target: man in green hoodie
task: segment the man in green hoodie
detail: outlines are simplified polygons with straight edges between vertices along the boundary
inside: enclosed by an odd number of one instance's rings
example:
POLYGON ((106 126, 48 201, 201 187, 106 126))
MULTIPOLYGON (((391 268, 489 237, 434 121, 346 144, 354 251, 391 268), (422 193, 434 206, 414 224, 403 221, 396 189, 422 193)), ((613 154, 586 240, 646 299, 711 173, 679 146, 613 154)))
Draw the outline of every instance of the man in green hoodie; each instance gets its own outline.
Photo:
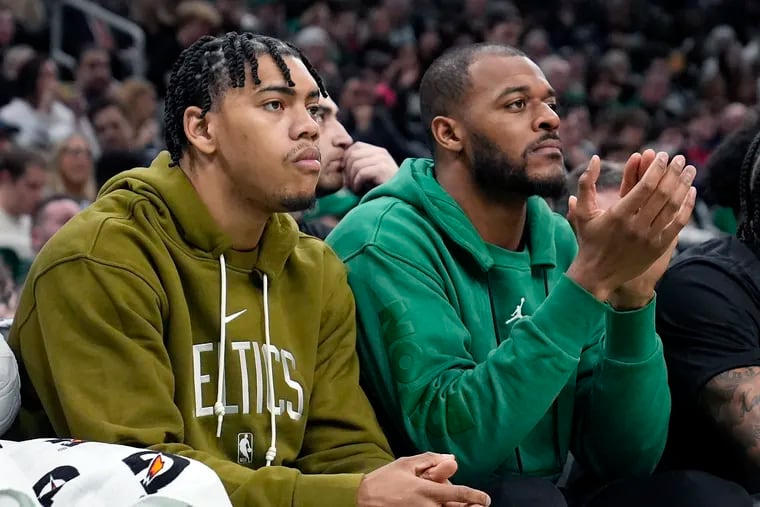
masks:
MULTIPOLYGON (((354 506, 439 505, 450 501, 486 505, 490 499, 479 491, 446 483, 457 467, 452 456, 427 454, 394 461, 358 380, 353 301, 343 265, 321 241, 300 234, 293 219, 284 212, 307 208, 313 201, 320 168, 316 115, 324 88, 318 74, 296 48, 269 37, 231 33, 221 38, 204 37, 182 53, 173 70, 166 104, 166 151, 148 167, 128 171, 108 181, 95 203, 64 226, 41 251, 32 268, 11 330, 10 343, 19 361, 24 389, 16 436, 57 436, 139 446, 200 460, 217 472, 235 506, 354 506)), ((153 491, 172 477, 163 475, 149 486, 153 491)))
MULTIPOLYGON (((407 160, 393 180, 372 190, 326 240, 346 263, 357 306, 362 379, 395 451, 404 455, 426 450, 456 454, 460 466, 454 481, 494 490, 494 505, 511 501, 516 505, 565 505, 548 491, 546 504, 523 495, 514 475, 557 480, 570 453, 589 471, 606 482, 619 478, 648 476, 658 462, 666 439, 670 402, 661 343, 654 330, 654 284, 667 266, 678 233, 689 218, 696 194, 691 184, 696 172, 682 157, 650 152, 632 155, 626 166, 621 199, 606 212, 597 207, 595 185, 601 162, 595 156, 580 181, 580 192, 568 203, 577 238, 565 218, 551 212, 542 197, 561 193, 565 178, 555 94, 538 67, 514 47, 485 44, 452 49, 429 67, 421 83, 422 114, 434 141, 434 159, 407 160)), ((638 505, 654 505, 675 480, 648 490, 653 494, 638 505)), ((611 489, 595 505, 629 505, 611 489)))

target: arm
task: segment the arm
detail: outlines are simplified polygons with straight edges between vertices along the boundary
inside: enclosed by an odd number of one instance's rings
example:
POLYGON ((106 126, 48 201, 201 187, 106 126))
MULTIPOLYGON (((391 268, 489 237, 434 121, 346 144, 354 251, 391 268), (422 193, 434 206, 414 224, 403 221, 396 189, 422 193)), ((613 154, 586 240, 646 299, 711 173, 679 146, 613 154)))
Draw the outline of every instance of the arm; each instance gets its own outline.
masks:
POLYGON ((319 345, 314 385, 309 406, 309 419, 303 444, 302 454, 297 463, 298 468, 308 473, 361 473, 373 470, 392 461, 390 448, 378 424, 374 413, 359 383, 359 367, 356 349, 356 327, 354 299, 346 279, 345 268, 331 253, 327 263, 332 269, 325 274, 325 280, 335 279, 335 283, 328 284, 329 292, 323 300, 326 304, 320 326, 321 341, 319 345))
POLYGON ((605 306, 565 276, 534 314, 519 321, 512 329, 510 337, 489 353, 481 348, 492 339, 495 346, 495 336, 478 337, 479 362, 470 352, 474 340, 457 310, 456 294, 444 289, 444 280, 431 268, 418 264, 412 265, 399 255, 372 245, 348 260, 349 276, 359 309, 360 341, 363 373, 382 409, 403 421, 404 429, 418 449, 455 454, 459 463, 460 480, 482 480, 513 455, 517 446, 545 414, 577 368, 582 346, 591 334, 598 336, 605 306))
POLYGON ((235 507, 258 506, 323 505, 325 500, 336 505, 354 505, 362 475, 303 475, 297 469, 270 467, 254 471, 208 453, 184 445, 183 418, 174 400, 175 381, 169 356, 163 338, 164 324, 167 320, 165 296, 156 281, 139 277, 124 267, 77 258, 60 264, 36 277, 26 289, 13 331, 11 343, 18 353, 41 404, 57 435, 111 443, 129 444, 182 455, 204 462, 218 474, 235 507))
POLYGON ((738 458, 743 461, 751 476, 760 474, 760 367, 753 366, 730 370, 719 374, 709 380, 702 390, 702 402, 705 409, 718 428, 726 434, 735 445, 738 458))
MULTIPOLYGON (((689 424, 694 417, 706 417, 708 424, 698 425, 694 436, 707 432, 703 437, 718 440, 710 446, 722 454, 722 462, 736 464, 737 473, 744 469, 743 476, 733 478, 750 487, 757 487, 757 479, 760 475, 760 396, 760 349, 758 345, 757 298, 753 291, 750 274, 740 267, 747 262, 735 254, 730 258, 718 259, 707 257, 676 265, 668 271, 658 288, 657 326, 664 343, 673 397, 685 412, 672 415, 675 426, 671 430, 675 436, 684 433, 682 425, 689 424), (717 435, 709 429, 711 425, 717 431, 717 435)), ((691 445, 689 440, 679 440, 679 447, 691 445)), ((688 461, 694 458, 677 456, 688 461)))
POLYGON ((661 456, 666 442, 671 404, 666 371, 661 342, 654 331, 654 300, 642 309, 622 313, 608 307, 606 318, 606 337, 600 342, 592 345, 584 351, 578 373, 574 434, 572 451, 578 461, 590 467, 596 474, 609 479, 634 475, 647 475, 653 471, 661 456))

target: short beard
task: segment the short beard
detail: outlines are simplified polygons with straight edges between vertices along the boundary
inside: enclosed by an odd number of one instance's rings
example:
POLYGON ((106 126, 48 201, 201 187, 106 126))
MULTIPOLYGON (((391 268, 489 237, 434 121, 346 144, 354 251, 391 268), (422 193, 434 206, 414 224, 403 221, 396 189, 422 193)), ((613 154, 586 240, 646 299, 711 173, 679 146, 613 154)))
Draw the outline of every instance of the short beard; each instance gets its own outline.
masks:
POLYGON ((290 196, 282 197, 279 202, 285 212, 295 212, 309 209, 314 206, 317 197, 313 194, 308 196, 290 196))
POLYGON ((477 133, 471 133, 472 153, 470 160, 470 165, 474 180, 478 188, 489 201, 497 203, 510 202, 516 198, 523 199, 533 196, 538 196, 546 198, 558 198, 565 194, 566 178, 564 173, 559 174, 555 177, 540 179, 531 178, 527 173, 526 169, 527 149, 522 153, 522 159, 518 161, 512 160, 493 142, 487 136, 477 133))

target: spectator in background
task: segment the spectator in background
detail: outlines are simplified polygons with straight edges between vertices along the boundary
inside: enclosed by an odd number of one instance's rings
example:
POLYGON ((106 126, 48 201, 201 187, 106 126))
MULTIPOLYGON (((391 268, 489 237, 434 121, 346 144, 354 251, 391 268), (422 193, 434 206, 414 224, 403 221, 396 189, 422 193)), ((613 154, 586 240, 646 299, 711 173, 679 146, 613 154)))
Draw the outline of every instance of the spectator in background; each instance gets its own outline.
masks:
POLYGON ((317 26, 307 26, 299 31, 293 38, 293 42, 297 47, 303 51, 323 78, 328 89, 336 89, 342 84, 341 76, 336 65, 332 60, 334 50, 333 43, 329 34, 325 29, 317 26))
POLYGON ((87 108, 95 102, 109 96, 115 91, 117 84, 113 77, 111 66, 111 58, 108 50, 95 46, 84 46, 80 52, 76 72, 75 95, 83 100, 83 104, 79 106, 80 114, 84 114, 87 108))
POLYGON ((159 149, 164 145, 157 113, 158 108, 156 91, 153 85, 149 82, 140 78, 129 78, 123 81, 117 93, 117 98, 124 106, 129 115, 129 119, 135 134, 135 139, 134 143, 136 147, 159 149))
POLYGON ((0 108, 9 103, 16 95, 15 85, 19 69, 25 63, 33 58, 36 54, 35 50, 31 47, 26 45, 19 45, 8 48, 0 59, 2 63, 2 71, 0 74, 0 108))
POLYGON ((67 222, 77 214, 81 209, 79 202, 70 196, 63 194, 54 194, 41 200, 36 207, 32 215, 31 238, 31 244, 34 255, 38 254, 47 241, 67 222))
POLYGON ((92 105, 88 113, 90 121, 94 128, 101 151, 101 158, 104 154, 115 152, 132 151, 141 155, 145 164, 149 163, 153 152, 136 145, 135 131, 129 120, 129 112, 123 104, 113 99, 102 99, 92 105))
MULTIPOLYGON (((599 175, 595 184, 596 190, 596 201, 599 209, 606 210, 610 208, 616 202, 620 199, 620 191, 624 173, 624 166, 622 163, 614 162, 602 159, 600 162, 600 168, 599 175)), ((587 163, 576 166, 568 175, 566 181, 566 191, 563 196, 550 203, 553 209, 564 216, 566 216, 568 211, 567 202, 568 197, 572 195, 576 196, 579 195, 579 181, 589 165, 587 163)))
POLYGON ((16 135, 19 131, 19 128, 12 124, 6 122, 0 118, 0 157, 12 148, 14 144, 14 139, 16 135))
POLYGON ((46 161, 39 155, 33 152, 14 149, 0 157, 0 248, 12 251, 19 261, 29 261, 33 256, 33 251, 31 245, 31 214, 38 202, 42 200, 47 181, 46 161))
POLYGON ((65 139, 57 148, 50 163, 49 187, 53 194, 65 194, 77 200, 81 206, 85 206, 94 201, 97 191, 95 180, 94 163, 92 154, 86 139, 80 134, 75 134, 65 139))
POLYGON ((157 94, 163 97, 166 93, 168 78, 174 63, 182 51, 203 36, 215 34, 222 24, 222 19, 216 8, 208 2, 201 0, 187 0, 178 5, 175 13, 176 25, 173 32, 155 42, 155 47, 150 48, 147 55, 148 63, 147 77, 155 87, 157 94))
POLYGON ((19 95, 0 110, 0 118, 7 122, 17 125, 20 129, 15 141, 23 148, 48 150, 76 130, 76 118, 73 112, 59 100, 60 89, 55 62, 46 57, 36 56, 21 66, 16 79, 16 88, 19 95))
POLYGON ((320 98, 319 110, 317 120, 320 126, 318 144, 321 156, 322 167, 316 189, 317 203, 315 209, 295 215, 302 231, 322 239, 326 237, 342 216, 358 203, 357 193, 363 193, 387 181, 397 173, 398 167, 388 151, 381 147, 362 142, 354 142, 339 120, 339 112, 337 104, 329 97, 320 98))

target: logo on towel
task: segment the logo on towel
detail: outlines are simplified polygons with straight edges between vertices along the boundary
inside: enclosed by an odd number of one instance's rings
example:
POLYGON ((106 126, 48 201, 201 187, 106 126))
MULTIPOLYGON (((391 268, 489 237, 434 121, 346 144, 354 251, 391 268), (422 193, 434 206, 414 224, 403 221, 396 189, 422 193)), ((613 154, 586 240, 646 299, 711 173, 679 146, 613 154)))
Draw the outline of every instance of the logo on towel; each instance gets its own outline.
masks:
POLYGON ((240 464, 251 464, 253 457, 253 449, 252 445, 253 441, 253 435, 249 432, 242 433, 238 433, 237 437, 238 443, 238 453, 237 462, 240 464))
POLYGON ((79 471, 72 466, 60 466, 47 473, 39 480, 34 484, 33 489, 41 505, 45 507, 51 507, 53 504, 53 498, 65 484, 80 475, 79 471))
POLYGON ((190 465, 190 461, 180 456, 160 453, 149 451, 143 451, 132 455, 124 459, 123 461, 138 479, 140 484, 148 494, 154 494, 171 483, 178 478, 182 471, 190 465))

